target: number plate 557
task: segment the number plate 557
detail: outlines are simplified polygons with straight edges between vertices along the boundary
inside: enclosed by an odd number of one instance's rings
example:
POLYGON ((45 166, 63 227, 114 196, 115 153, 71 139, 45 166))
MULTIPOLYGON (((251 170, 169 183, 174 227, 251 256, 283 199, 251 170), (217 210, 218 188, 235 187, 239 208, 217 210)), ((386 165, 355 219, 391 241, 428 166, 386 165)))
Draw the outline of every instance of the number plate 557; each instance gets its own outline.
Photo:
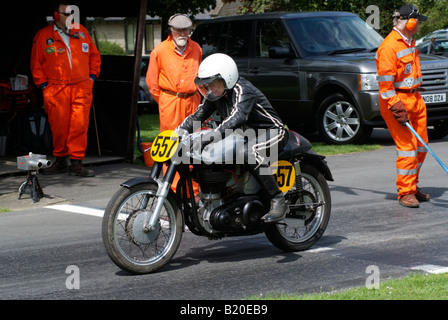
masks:
POLYGON ((175 131, 167 130, 159 133, 152 144, 151 149, 151 157, 155 160, 153 161, 162 162, 166 161, 173 156, 177 149, 177 146, 179 142, 179 137, 175 131))

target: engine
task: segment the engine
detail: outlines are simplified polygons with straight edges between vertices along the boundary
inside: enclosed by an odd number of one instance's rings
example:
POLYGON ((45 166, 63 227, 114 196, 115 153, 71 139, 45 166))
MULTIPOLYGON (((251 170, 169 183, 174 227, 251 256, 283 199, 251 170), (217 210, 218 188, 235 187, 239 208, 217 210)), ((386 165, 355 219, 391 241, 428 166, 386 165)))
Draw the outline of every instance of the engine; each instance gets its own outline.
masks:
POLYGON ((196 180, 199 184, 201 192, 198 212, 200 221, 204 229, 210 234, 229 233, 248 232, 258 230, 261 224, 260 219, 267 211, 260 196, 258 194, 261 188, 255 178, 248 172, 243 170, 244 167, 236 165, 231 167, 215 166, 211 166, 203 167, 194 174, 196 180))

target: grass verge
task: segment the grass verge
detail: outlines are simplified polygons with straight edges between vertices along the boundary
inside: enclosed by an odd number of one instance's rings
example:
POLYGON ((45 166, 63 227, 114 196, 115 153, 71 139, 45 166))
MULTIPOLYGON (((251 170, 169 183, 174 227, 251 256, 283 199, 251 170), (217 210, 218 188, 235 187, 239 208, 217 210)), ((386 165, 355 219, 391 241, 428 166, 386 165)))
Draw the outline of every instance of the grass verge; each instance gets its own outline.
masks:
POLYGON ((259 296, 253 296, 246 299, 251 300, 448 300, 448 273, 441 274, 413 274, 401 279, 386 280, 381 282, 378 289, 363 287, 358 287, 340 291, 327 293, 325 292, 313 294, 270 294, 259 296))

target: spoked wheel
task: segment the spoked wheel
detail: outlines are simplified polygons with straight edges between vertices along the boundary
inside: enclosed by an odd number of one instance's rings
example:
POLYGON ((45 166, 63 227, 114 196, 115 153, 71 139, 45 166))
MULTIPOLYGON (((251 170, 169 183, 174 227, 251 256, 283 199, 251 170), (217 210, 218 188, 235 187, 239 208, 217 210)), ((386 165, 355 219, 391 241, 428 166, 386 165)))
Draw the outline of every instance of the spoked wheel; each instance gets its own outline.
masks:
POLYGON ((113 197, 106 208, 102 223, 103 242, 110 259, 123 270, 133 273, 141 274, 154 272, 167 264, 177 251, 182 237, 182 216, 175 199, 169 195, 165 201, 158 220, 153 230, 148 230, 144 227, 146 218, 151 215, 157 202, 157 185, 151 184, 140 184, 129 188, 121 188, 113 197))
POLYGON ((290 201, 290 210, 285 219, 275 224, 270 225, 264 232, 273 245, 285 251, 303 251, 313 246, 322 236, 327 226, 330 217, 331 207, 331 198, 328 184, 323 175, 315 168, 304 164, 301 168, 302 173, 295 182, 294 186, 285 194, 285 198, 290 201))

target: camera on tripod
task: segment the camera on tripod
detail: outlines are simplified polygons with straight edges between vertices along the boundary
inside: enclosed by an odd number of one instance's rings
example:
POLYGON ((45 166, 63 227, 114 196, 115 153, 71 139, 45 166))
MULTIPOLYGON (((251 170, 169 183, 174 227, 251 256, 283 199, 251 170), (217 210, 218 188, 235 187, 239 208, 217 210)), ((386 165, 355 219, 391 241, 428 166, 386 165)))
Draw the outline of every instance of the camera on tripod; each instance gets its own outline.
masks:
POLYGON ((30 152, 29 154, 30 155, 17 157, 17 159, 18 169, 26 171, 36 171, 40 169, 44 169, 50 167, 52 163, 50 160, 47 160, 45 155, 35 154, 34 154, 30 152))
POLYGON ((26 181, 20 186, 19 191, 19 195, 18 199, 20 199, 23 193, 28 189, 30 189, 33 198, 33 202, 39 201, 44 195, 43 191, 38 182, 37 175, 40 169, 44 169, 50 167, 52 163, 50 160, 47 160, 45 155, 35 154, 31 152, 28 154, 30 155, 17 157, 17 163, 18 169, 23 170, 28 172, 28 176, 26 181))

